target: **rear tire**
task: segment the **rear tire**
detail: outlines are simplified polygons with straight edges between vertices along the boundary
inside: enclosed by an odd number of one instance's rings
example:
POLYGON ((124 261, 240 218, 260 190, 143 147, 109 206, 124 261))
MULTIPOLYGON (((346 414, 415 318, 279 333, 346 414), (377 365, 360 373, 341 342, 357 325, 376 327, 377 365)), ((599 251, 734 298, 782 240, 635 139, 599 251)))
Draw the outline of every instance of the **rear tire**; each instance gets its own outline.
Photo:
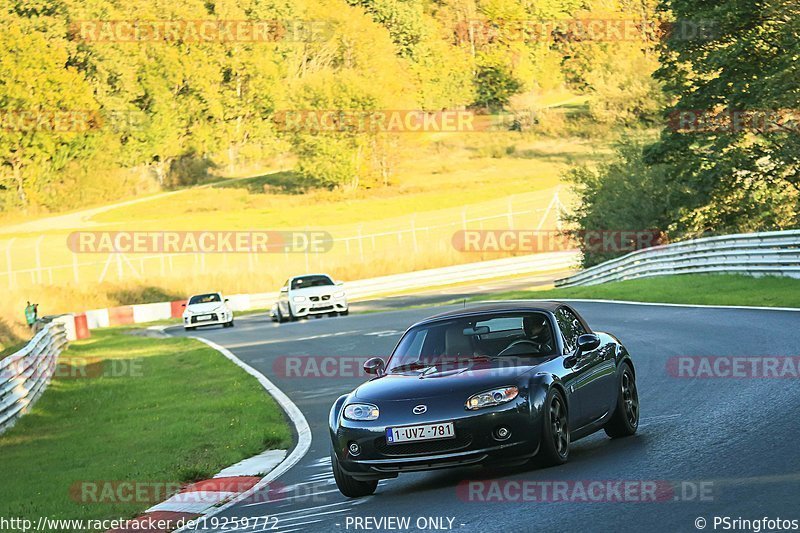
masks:
POLYGON ((536 457, 538 463, 542 466, 554 466, 566 463, 568 459, 570 439, 568 417, 566 402, 558 389, 551 388, 546 396, 542 418, 542 428, 540 449, 536 457))
POLYGON ((638 392, 636 387, 635 376, 631 368, 628 364, 624 364, 619 379, 618 389, 619 393, 616 407, 612 416, 603 429, 610 438, 619 438, 634 435, 638 429, 639 415, 639 407, 638 392))
POLYGON ((189 331, 193 331, 197 328, 193 326, 189 326, 184 328, 186 329, 184 330, 189 331))
POLYGON ((337 487, 344 496, 351 498, 358 498, 374 494, 378 484, 378 480, 364 481, 360 481, 348 475, 342 470, 335 452, 331 449, 331 460, 334 477, 337 487))

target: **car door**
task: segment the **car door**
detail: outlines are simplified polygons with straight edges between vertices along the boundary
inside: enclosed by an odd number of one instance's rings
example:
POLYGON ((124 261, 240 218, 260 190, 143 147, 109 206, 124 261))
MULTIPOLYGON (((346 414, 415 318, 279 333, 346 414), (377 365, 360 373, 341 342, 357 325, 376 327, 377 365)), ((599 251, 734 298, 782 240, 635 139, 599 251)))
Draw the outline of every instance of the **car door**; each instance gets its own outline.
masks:
MULTIPOLYGON (((572 429, 576 429, 590 423, 604 415, 608 409, 609 387, 609 380, 614 376, 614 363, 613 356, 609 357, 607 346, 600 345, 597 349, 580 354, 576 359, 572 368, 575 374, 569 386, 573 395, 578 399, 578 414, 572 418, 572 429)), ((565 348, 564 353, 570 355, 576 355, 578 336, 588 332, 581 321, 572 310, 566 307, 560 307, 555 313, 558 324, 562 334, 565 348)))

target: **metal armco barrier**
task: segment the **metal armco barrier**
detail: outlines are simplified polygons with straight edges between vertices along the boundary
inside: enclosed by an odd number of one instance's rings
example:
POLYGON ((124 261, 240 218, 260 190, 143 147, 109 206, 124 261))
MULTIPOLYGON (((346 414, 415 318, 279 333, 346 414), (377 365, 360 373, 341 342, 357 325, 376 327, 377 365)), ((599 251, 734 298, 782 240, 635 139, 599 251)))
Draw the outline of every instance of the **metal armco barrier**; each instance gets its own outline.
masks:
POLYGON ((24 348, 0 361, 0 433, 10 428, 20 417, 26 413, 45 390, 55 370, 58 356, 67 343, 65 327, 62 322, 54 321, 46 324, 24 348))
POLYGON ((587 269, 569 277, 557 280, 556 287, 584 286, 654 276, 696 273, 734 273, 752 275, 774 275, 800 278, 800 230, 727 235, 696 239, 637 251, 587 269))

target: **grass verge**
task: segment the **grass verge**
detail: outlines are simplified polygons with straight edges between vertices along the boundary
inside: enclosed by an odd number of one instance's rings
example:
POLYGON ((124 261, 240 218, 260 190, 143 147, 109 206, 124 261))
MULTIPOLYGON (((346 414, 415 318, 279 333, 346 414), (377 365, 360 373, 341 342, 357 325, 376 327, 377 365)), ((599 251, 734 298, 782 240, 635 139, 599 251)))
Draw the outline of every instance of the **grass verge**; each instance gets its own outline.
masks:
POLYGON ((209 478, 221 469, 269 448, 287 448, 292 436, 281 409, 255 380, 210 347, 192 339, 139 337, 110 329, 92 331, 93 338, 73 343, 60 360, 58 373, 39 402, 16 426, 0 437, 0 469, 4 474, 0 490, 0 516, 29 518, 35 523, 39 516, 68 519, 128 518, 157 503, 149 494, 132 502, 119 501, 121 494, 102 492, 122 481, 160 486, 209 478), (82 482, 102 483, 96 493, 104 498, 99 504, 80 496, 82 482))
POLYGON ((744 275, 683 275, 658 277, 608 283, 594 286, 544 290, 524 290, 490 294, 477 297, 473 301, 492 299, 560 299, 575 298, 621 300, 662 303, 673 303, 703 305, 722 305, 784 307, 800 307, 800 280, 791 278, 771 276, 757 278, 744 275))

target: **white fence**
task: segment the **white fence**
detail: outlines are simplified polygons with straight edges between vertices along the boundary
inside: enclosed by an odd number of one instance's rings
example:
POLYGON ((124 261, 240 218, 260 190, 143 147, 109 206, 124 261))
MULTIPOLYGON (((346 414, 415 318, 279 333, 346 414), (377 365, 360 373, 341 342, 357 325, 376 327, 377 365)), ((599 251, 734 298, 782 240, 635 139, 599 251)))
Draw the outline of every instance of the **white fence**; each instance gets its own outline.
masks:
MULTIPOLYGON (((266 253, 73 253, 67 245, 68 228, 34 236, 19 236, 0 240, 0 287, 7 286, 9 291, 44 285, 90 285, 107 281, 116 282, 164 279, 189 279, 206 280, 209 275, 227 273, 236 278, 252 273, 261 278, 268 274, 276 284, 299 272, 326 271, 346 269, 355 263, 366 264, 391 261, 411 270, 416 257, 458 257, 464 253, 454 249, 452 239, 455 232, 467 229, 524 229, 560 228, 561 205, 557 191, 545 190, 492 200, 466 206, 446 208, 417 214, 398 216, 366 223, 269 229, 300 231, 317 230, 328 232, 329 236, 318 242, 329 250, 323 254, 309 251, 266 253)), ((120 226, 108 225, 104 229, 136 231, 136 221, 120 226)), ((94 223, 77 229, 91 231, 105 227, 100 223, 94 223)))
POLYGON ((55 370, 59 354, 67 343, 65 325, 58 320, 46 324, 24 348, 0 361, 0 433, 13 426, 17 419, 27 412, 45 390, 55 370))
POLYGON ((800 230, 727 235, 697 239, 636 251, 587 269, 567 278, 556 280, 556 287, 583 286, 639 278, 664 275, 694 273, 735 273, 753 275, 776 275, 800 278, 800 230))

